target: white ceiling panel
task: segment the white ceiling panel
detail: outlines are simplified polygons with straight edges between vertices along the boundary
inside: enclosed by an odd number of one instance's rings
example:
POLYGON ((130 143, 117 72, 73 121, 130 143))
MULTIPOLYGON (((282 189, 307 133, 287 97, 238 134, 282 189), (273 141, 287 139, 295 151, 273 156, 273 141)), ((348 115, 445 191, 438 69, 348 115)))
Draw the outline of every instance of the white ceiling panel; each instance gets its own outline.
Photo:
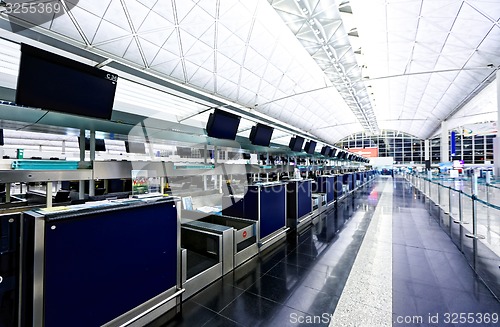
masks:
MULTIPOLYGON (((417 0, 413 1, 381 0, 288 0, 222 1, 90 0, 77 2, 70 0, 71 4, 78 3, 69 15, 62 15, 42 25, 39 30, 69 38, 84 49, 104 51, 117 60, 191 87, 203 94, 213 94, 241 106, 266 114, 332 143, 354 132, 382 128, 399 130, 424 138, 431 136, 443 119, 452 119, 459 114, 462 120, 473 115, 464 114, 464 110, 477 110, 477 106, 467 106, 467 102, 491 81, 496 67, 500 66, 500 1, 476 0, 417 0)), ((123 107, 132 111, 130 101, 122 99, 123 107)), ((478 115, 484 117, 489 111, 478 115)))
POLYGON ((391 80, 395 82, 385 83, 376 80, 364 82, 372 85, 377 106, 381 103, 389 106, 389 114, 384 115, 381 110, 375 109, 381 125, 385 128, 400 130, 404 127, 409 128, 405 132, 425 139, 435 134, 442 120, 451 119, 458 108, 473 97, 478 90, 491 82, 494 72, 487 64, 493 64, 493 68, 500 65, 499 39, 500 35, 499 27, 496 23, 500 18, 500 3, 495 1, 464 1, 446 0, 394 1, 374 0, 369 2, 360 0, 351 0, 354 16, 358 18, 358 28, 365 60, 370 72, 370 78, 391 80), (403 123, 417 117, 426 123, 403 123), (397 76, 407 76, 406 82, 397 76), (382 117, 388 123, 382 123, 382 117))

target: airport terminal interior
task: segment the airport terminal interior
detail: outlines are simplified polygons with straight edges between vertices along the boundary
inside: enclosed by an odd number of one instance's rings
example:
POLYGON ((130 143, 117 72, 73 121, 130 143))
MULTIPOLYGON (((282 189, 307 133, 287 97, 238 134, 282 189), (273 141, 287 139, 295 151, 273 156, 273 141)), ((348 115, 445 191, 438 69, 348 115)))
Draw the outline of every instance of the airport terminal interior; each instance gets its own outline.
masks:
POLYGON ((500 136, 500 1, 481 0, 0 0, 0 327, 325 326, 500 326, 500 136))

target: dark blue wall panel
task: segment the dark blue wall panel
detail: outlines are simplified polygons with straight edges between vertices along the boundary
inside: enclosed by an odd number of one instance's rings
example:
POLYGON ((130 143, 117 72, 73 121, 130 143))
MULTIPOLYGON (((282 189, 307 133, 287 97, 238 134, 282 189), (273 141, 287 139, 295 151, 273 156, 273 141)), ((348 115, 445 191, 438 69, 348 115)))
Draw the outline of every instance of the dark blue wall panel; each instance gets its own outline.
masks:
POLYGON ((270 187, 263 187, 260 192, 261 200, 260 238, 263 238, 273 233, 286 225, 286 210, 285 203, 286 191, 284 183, 270 187))
POLYGON ((317 188, 318 192, 322 193, 326 193, 327 199, 327 203, 328 203, 334 200, 334 176, 318 176, 316 180, 318 186, 317 188))
POLYGON ((258 221, 258 215, 259 214, 258 201, 259 187, 255 186, 248 186, 248 187, 244 196, 244 206, 245 218, 258 221))
POLYGON ((336 176, 334 176, 334 196, 335 200, 337 200, 342 196, 343 192, 343 187, 342 176, 338 175, 336 176))
POLYGON ((306 181, 302 181, 298 183, 297 195, 298 195, 298 219, 312 212, 312 182, 309 180, 306 181))
POLYGON ((90 213, 84 216, 51 222, 46 224, 45 261, 45 326, 64 326, 81 327, 99 326, 111 320, 176 285, 177 255, 177 222, 176 209, 173 202, 157 204, 98 213, 90 213))

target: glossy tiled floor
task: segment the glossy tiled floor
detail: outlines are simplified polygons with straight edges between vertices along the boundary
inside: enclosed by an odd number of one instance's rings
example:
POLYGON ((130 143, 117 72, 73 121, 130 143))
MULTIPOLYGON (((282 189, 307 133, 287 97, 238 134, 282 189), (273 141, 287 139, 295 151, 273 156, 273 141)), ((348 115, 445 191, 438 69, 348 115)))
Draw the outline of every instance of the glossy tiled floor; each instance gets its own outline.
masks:
POLYGON ((461 253, 431 214, 419 193, 402 179, 381 179, 343 200, 336 209, 324 215, 316 224, 300 233, 289 233, 285 242, 251 260, 200 292, 182 304, 182 313, 174 317, 167 314, 149 325, 149 327, 176 326, 329 326, 331 315, 337 309, 343 312, 342 319, 333 321, 332 326, 391 326, 390 320, 365 319, 379 311, 387 310, 393 326, 492 326, 496 324, 445 324, 445 314, 462 313, 500 313, 500 304, 476 276, 461 253), (384 270, 377 258, 388 260, 389 282, 369 267, 384 270), (437 323, 429 323, 429 316, 439 318, 437 323), (376 302, 389 299, 388 305, 381 306, 376 302), (386 195, 378 208, 379 200, 384 191, 386 195), (366 284, 367 290, 357 287, 366 284))
POLYGON ((500 304, 481 281, 477 277, 465 258, 439 224, 439 220, 434 217, 428 210, 428 205, 422 195, 401 178, 396 178, 394 183, 393 232, 393 300, 394 326, 493 326, 498 324, 488 324, 484 322, 464 323, 460 324, 460 319, 455 323, 446 323, 454 314, 471 313, 479 317, 481 313, 500 314, 500 304), (407 323, 397 323, 403 319, 407 319, 407 323), (429 322, 429 316, 434 318, 429 322))
POLYGON ((379 193, 372 191, 377 189, 377 182, 342 200, 337 210, 333 210, 324 215, 316 224, 300 233, 289 233, 285 242, 253 259, 183 303, 182 313, 172 319, 167 315, 152 323, 149 327, 166 326, 298 326, 300 320, 315 316, 325 318, 314 326, 329 326, 329 314, 333 313, 338 301, 378 201, 379 193))

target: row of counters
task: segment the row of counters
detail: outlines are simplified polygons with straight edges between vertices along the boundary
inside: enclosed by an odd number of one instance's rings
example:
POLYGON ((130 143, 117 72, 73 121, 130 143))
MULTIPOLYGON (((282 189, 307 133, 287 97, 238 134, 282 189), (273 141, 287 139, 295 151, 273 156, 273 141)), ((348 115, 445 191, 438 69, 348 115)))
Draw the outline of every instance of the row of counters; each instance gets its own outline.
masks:
POLYGON ((277 242, 285 240, 288 229, 307 226, 322 213, 333 208, 334 204, 374 178, 373 170, 342 175, 319 176, 314 180, 295 180, 247 185, 243 194, 222 196, 222 215, 182 208, 180 198, 159 196, 150 198, 104 201, 81 205, 40 209, 0 216, 2 229, 0 285, 0 327, 28 326, 142 326, 169 310, 178 310, 181 302, 251 258, 277 242))

